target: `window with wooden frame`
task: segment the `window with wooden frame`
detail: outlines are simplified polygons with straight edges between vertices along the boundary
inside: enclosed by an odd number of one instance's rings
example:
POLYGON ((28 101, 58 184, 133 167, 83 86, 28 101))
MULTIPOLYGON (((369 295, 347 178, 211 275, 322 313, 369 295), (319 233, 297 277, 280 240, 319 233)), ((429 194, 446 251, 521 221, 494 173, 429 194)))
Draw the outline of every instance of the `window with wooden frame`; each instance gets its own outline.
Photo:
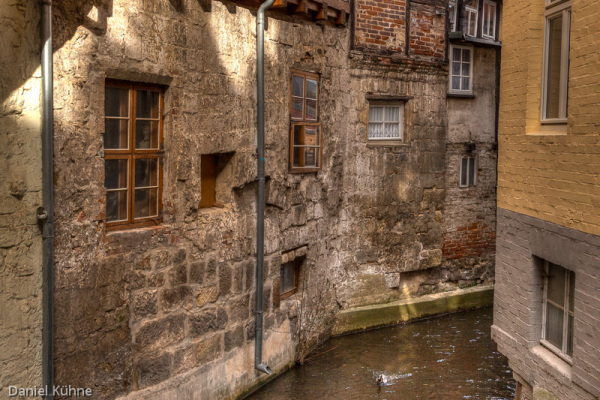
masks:
POLYGON ((494 40, 495 39, 496 23, 496 2, 488 0, 483 0, 483 9, 482 32, 482 37, 494 40))
POLYGON ((574 308, 575 282, 575 273, 560 266, 543 259, 544 275, 543 304, 541 344, 554 352, 570 363, 573 352, 574 308))
POLYGON ((368 141, 393 141, 402 142, 404 138, 404 102, 371 101, 369 104, 369 113, 368 136, 368 141))
POLYGON ((290 172, 312 172, 320 170, 322 153, 321 134, 321 126, 318 115, 319 111, 319 75, 297 71, 292 71, 291 76, 290 115, 291 124, 290 133, 289 168, 290 172))
POLYGON ((449 59, 450 63, 449 93, 454 94, 462 94, 471 95, 473 92, 473 48, 468 46, 464 46, 450 45, 449 51, 450 55, 449 59))
POLYGON ((300 257, 285 263, 281 265, 280 272, 280 282, 279 295, 281 300, 286 298, 292 295, 297 292, 299 285, 300 269, 304 258, 300 257))
POLYGON ((163 121, 162 117, 163 103, 162 89, 160 87, 107 80, 105 88, 105 126, 104 139, 106 206, 106 227, 111 230, 159 224, 162 214, 162 197, 163 121))
POLYGON ((541 121, 545 123, 567 123, 569 61, 571 5, 571 1, 553 0, 546 0, 544 43, 544 56, 542 88, 541 121))

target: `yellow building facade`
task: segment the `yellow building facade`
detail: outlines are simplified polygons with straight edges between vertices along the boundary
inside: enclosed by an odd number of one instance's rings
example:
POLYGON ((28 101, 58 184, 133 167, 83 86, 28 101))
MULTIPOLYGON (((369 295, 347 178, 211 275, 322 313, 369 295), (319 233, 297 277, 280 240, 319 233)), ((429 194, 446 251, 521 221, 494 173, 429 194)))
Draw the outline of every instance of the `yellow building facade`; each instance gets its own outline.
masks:
POLYGON ((593 0, 505 0, 504 5, 499 122, 497 262, 494 324, 492 331, 499 348, 509 359, 518 383, 517 398, 595 399, 600 396, 600 261, 600 2, 593 0))

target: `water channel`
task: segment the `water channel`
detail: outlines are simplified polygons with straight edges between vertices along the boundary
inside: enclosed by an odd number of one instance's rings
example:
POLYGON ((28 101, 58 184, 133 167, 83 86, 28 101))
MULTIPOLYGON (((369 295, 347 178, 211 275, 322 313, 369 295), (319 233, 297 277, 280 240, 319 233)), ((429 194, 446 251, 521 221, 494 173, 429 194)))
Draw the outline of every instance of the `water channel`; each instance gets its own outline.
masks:
POLYGON ((445 399, 514 399, 515 383, 505 357, 500 354, 490 336, 490 327, 492 323, 492 309, 488 308, 449 315, 433 319, 364 332, 332 339, 309 355, 305 364, 283 374, 247 398, 251 400, 290 399, 312 400, 317 399, 445 399), (380 375, 385 382, 378 384, 377 380, 380 375))

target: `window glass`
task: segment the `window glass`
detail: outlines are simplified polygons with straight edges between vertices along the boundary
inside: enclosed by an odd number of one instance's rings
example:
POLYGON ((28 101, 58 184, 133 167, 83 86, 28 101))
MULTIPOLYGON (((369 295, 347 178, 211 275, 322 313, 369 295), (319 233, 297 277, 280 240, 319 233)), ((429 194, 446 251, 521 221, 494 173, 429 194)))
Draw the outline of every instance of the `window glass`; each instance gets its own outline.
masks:
POLYGON ((561 54, 562 32, 563 19, 562 14, 557 17, 549 20, 548 57, 547 90, 546 118, 559 118, 559 112, 560 90, 561 66, 561 54))
POLYGON ((280 294, 283 294, 293 290, 296 288, 295 275, 295 264, 293 261, 284 264, 281 266, 280 279, 280 294))
POLYGON ((574 317, 575 285, 575 274, 558 265, 544 261, 545 268, 544 289, 544 326, 542 338, 551 345, 549 348, 556 352, 571 356, 573 351, 573 331, 574 317))

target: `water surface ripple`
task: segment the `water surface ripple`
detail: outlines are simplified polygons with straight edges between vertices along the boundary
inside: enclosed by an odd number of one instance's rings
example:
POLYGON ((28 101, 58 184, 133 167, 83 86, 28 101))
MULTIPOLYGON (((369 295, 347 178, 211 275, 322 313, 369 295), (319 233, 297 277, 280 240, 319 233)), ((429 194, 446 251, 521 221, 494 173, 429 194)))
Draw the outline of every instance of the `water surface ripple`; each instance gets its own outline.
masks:
POLYGON ((369 331, 332 339, 310 354, 305 365, 288 371, 247 398, 251 400, 288 399, 389 399, 513 399, 515 392, 515 383, 505 357, 500 354, 490 336, 490 327, 492 323, 492 308, 447 315, 433 319, 369 331), (376 379, 383 375, 384 384, 378 384, 376 379))

